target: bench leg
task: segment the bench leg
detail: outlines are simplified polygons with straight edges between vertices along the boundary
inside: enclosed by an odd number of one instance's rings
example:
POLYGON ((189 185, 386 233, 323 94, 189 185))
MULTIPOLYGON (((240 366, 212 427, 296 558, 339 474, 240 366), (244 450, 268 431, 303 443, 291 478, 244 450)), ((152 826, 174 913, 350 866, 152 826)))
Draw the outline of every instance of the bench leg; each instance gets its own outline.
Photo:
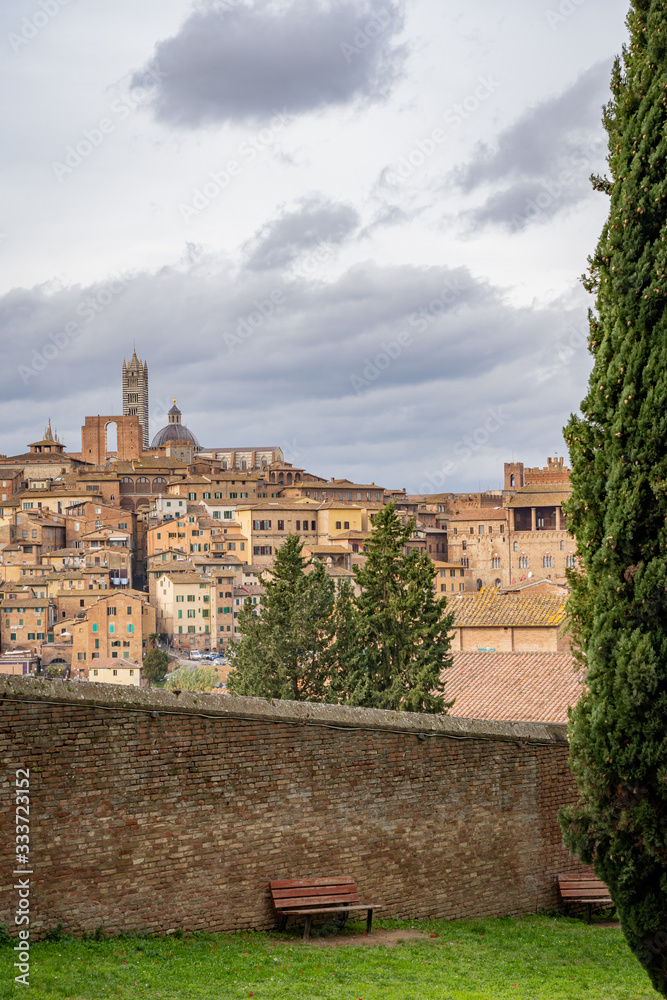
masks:
POLYGON ((309 936, 311 928, 312 919, 311 915, 307 915, 306 917, 302 940, 306 943, 309 939, 309 936))
POLYGON ((280 915, 278 923, 278 932, 282 932, 286 929, 288 920, 288 915, 280 915))
POLYGON ((592 904, 587 904, 587 924, 590 925, 592 920, 592 904))
POLYGON ((373 913, 373 909, 369 908, 367 912, 366 933, 370 935, 372 927, 373 913))

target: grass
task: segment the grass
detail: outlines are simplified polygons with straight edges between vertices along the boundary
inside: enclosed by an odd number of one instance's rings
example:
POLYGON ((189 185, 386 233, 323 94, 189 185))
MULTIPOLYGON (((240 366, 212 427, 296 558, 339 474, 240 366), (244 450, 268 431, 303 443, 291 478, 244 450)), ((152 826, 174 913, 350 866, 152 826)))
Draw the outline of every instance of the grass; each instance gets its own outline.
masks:
MULTIPOLYGON (((616 927, 587 926, 581 920, 540 916, 464 922, 379 920, 375 927, 393 930, 413 928, 436 936, 426 939, 400 942, 394 947, 325 947, 301 944, 297 935, 259 932, 231 935, 194 934, 185 938, 127 937, 99 941, 63 939, 37 943, 31 949, 30 994, 39 1000, 194 1000, 288 1000, 506 1000, 582 1000, 582 996, 607 1000, 648 1000, 656 995, 616 927)), ((0 998, 16 997, 12 946, 0 948, 0 998)), ((348 925, 345 934, 362 930, 361 925, 348 925)))

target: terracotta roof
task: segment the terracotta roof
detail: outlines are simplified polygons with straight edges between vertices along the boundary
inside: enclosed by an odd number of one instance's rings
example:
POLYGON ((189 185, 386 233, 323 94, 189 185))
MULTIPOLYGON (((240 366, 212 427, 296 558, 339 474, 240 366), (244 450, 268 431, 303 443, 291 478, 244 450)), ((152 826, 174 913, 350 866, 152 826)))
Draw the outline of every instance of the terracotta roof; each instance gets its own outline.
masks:
POLYGON ((115 669, 122 668, 130 668, 134 669, 142 667, 138 660, 119 658, 98 658, 90 661, 89 670, 102 668, 106 669, 111 668, 115 669))
MULTIPOLYGON (((175 585, 206 584, 210 585, 213 581, 211 577, 205 577, 199 574, 191 572, 187 572, 185 573, 175 573, 172 582, 175 585)), ((166 576, 171 579, 173 573, 166 571, 160 576, 166 576)))
POLYGON ((565 618, 565 607, 566 595, 556 594, 525 595, 509 594, 501 594, 494 588, 484 588, 476 594, 461 594, 449 600, 449 609, 454 612, 454 627, 486 627, 491 626, 514 627, 541 626, 560 626, 565 618))
POLYGON ((498 507, 470 508, 462 510, 450 516, 449 520, 452 522, 469 521, 479 522, 486 521, 507 521, 507 512, 505 507, 498 507))
POLYGON ((573 492, 573 486, 569 483, 555 483, 553 484, 529 484, 513 495, 507 506, 511 508, 531 507, 536 506, 542 507, 557 506, 567 501, 573 492))
POLYGON ((567 653, 500 653, 454 652, 452 667, 442 672, 446 685, 445 694, 448 700, 456 699, 449 713, 455 717, 509 721, 522 721, 567 723, 567 707, 575 705, 584 690, 583 677, 572 656, 567 653))

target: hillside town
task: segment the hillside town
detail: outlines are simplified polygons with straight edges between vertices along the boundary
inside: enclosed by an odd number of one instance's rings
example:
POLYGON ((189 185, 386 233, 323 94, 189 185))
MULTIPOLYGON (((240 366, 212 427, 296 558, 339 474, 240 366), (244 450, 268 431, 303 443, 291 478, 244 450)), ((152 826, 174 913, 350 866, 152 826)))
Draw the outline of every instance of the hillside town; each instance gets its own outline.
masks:
POLYGON ((238 642, 237 620, 247 602, 261 615, 263 577, 289 533, 301 537, 305 558, 320 563, 336 582, 347 580, 358 590, 353 569, 365 564, 364 546, 378 511, 392 502, 403 524, 414 523, 408 546, 433 560, 436 594, 450 602, 455 615, 452 642, 454 665, 447 672, 448 696, 456 698, 456 712, 477 717, 552 718, 561 721, 579 691, 565 626, 566 571, 575 566, 575 543, 566 530, 563 506, 570 494, 569 471, 562 458, 549 458, 545 468, 529 468, 518 462, 505 463, 502 489, 476 493, 411 495, 391 484, 357 483, 290 465, 279 445, 202 447, 174 400, 164 427, 149 439, 149 365, 135 353, 122 366, 122 416, 83 416, 80 451, 68 450, 50 423, 24 454, 0 457, 0 598, 2 602, 0 673, 36 674, 140 686, 143 658, 158 645, 169 652, 174 662, 205 658, 216 665, 224 694, 229 646, 238 642), (497 705, 498 691, 504 691, 508 703, 497 705))

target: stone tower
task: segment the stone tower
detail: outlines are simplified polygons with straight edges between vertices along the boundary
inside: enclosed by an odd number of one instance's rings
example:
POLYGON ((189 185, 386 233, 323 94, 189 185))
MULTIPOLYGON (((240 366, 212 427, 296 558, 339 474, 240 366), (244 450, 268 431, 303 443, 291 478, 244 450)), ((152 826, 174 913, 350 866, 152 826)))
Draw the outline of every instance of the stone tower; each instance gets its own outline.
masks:
POLYGON ((148 371, 147 363, 138 358, 135 349, 129 364, 124 360, 123 365, 123 416, 129 416, 134 415, 138 416, 143 432, 143 448, 148 449, 150 445, 149 432, 149 404, 148 371))

